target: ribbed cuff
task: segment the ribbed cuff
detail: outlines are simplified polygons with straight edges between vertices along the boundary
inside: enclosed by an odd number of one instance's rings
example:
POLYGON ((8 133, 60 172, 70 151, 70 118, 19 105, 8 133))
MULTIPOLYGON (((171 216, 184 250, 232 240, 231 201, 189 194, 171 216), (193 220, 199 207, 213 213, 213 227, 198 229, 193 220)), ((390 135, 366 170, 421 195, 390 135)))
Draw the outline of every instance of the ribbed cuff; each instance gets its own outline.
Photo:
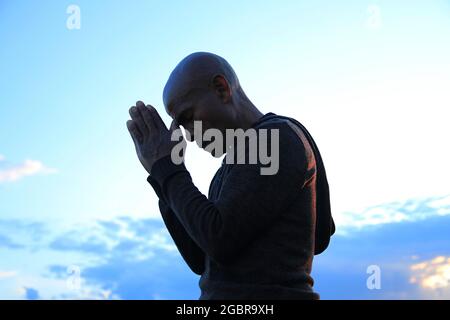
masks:
POLYGON ((153 188, 155 192, 159 199, 163 199, 162 197, 161 188, 158 183, 153 177, 149 175, 147 178, 147 180, 153 188))
POLYGON ((184 162, 178 165, 173 163, 170 154, 156 161, 153 165, 151 171, 151 175, 146 179, 153 187, 154 180, 158 183, 161 188, 164 182, 171 176, 177 172, 187 171, 186 166, 185 168, 184 162))

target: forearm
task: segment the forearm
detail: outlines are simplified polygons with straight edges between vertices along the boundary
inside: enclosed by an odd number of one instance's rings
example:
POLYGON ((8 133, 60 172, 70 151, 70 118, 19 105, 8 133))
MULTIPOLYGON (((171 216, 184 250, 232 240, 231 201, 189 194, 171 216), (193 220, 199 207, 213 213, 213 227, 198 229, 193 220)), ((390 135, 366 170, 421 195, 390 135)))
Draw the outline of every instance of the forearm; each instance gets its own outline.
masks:
MULTIPOLYGON (((219 212, 212 202, 207 199, 194 185, 190 175, 183 165, 174 165, 169 158, 159 160, 155 164, 155 173, 156 179, 162 183, 161 189, 162 197, 167 201, 167 205, 171 208, 175 214, 178 221, 190 238, 194 240, 203 251, 215 260, 221 261, 223 252, 227 242, 223 241, 222 223, 219 212)), ((233 242, 230 238, 228 243, 233 242)))
POLYGON ((204 272, 204 268, 205 256, 203 252, 186 232, 182 224, 178 220, 174 212, 161 200, 159 200, 159 205, 163 220, 174 242, 183 258, 193 272, 200 275, 204 272))
POLYGON ((167 204, 160 191, 160 188, 156 181, 152 180, 149 176, 148 182, 151 184, 159 198, 158 204, 164 222, 166 227, 181 255, 192 271, 197 274, 201 275, 204 271, 205 254, 204 253, 188 234, 172 210, 167 204))

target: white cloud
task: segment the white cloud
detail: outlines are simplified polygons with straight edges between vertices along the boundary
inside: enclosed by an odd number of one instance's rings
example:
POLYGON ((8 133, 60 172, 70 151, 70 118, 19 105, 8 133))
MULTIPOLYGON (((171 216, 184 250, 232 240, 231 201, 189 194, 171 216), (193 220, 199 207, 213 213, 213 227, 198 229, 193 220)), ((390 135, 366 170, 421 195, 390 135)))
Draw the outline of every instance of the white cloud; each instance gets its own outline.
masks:
POLYGON ((338 222, 337 233, 345 235, 349 229, 356 228, 361 228, 373 225, 377 225, 404 222, 410 222, 422 220, 435 216, 442 216, 450 214, 450 195, 440 197, 416 199, 388 203, 370 207, 358 212, 345 212, 340 214, 338 222))
POLYGON ((13 277, 17 275, 17 272, 15 271, 4 271, 0 270, 0 279, 9 278, 13 277))
MULTIPOLYGON (((46 167, 41 161, 27 159, 21 164, 0 170, 0 183, 5 182, 11 182, 16 181, 26 176, 29 176, 37 174, 48 174, 57 172, 56 169, 46 167)), ((4 156, 0 155, 0 161, 5 159, 4 156)))
POLYGON ((157 231, 153 232, 149 238, 148 243, 148 245, 153 247, 155 248, 159 248, 163 250, 176 252, 177 250, 176 246, 169 239, 167 234, 167 230, 164 228, 157 231))
POLYGON ((4 156, 0 154, 0 161, 2 161, 6 158, 4 156))
POLYGON ((410 267, 411 273, 410 280, 409 278, 410 283, 419 285, 426 295, 430 298, 450 298, 450 257, 442 256, 437 256, 432 259, 411 265, 410 267))
POLYGON ((109 291, 101 288, 97 285, 91 284, 86 284, 82 278, 80 289, 71 289, 67 284, 67 278, 57 279, 49 278, 33 274, 26 274, 21 277, 15 282, 16 288, 15 292, 8 296, 9 299, 48 299, 71 300, 95 300, 118 299, 118 296, 109 291))

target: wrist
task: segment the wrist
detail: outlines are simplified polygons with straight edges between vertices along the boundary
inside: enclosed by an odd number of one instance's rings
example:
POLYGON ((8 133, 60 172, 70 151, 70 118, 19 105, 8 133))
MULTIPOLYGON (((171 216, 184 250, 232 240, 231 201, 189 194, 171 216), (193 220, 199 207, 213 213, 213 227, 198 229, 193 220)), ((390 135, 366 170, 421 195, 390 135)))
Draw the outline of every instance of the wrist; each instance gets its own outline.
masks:
POLYGON ((181 171, 187 171, 183 161, 181 164, 175 164, 172 160, 170 154, 155 161, 149 171, 151 178, 158 182, 161 185, 167 179, 174 174, 181 171))

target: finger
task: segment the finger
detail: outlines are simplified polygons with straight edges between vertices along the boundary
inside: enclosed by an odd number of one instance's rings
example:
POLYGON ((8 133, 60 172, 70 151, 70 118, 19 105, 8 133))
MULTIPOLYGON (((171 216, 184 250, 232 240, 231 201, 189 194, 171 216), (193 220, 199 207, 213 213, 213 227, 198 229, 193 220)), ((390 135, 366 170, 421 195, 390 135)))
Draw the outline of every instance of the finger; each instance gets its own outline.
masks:
POLYGON ((129 111, 131 117, 137 127, 142 135, 143 140, 144 139, 148 136, 149 132, 149 129, 145 123, 142 116, 139 111, 137 107, 133 106, 132 106, 129 111))
POLYGON ((154 130, 158 130, 158 129, 152 118, 152 116, 148 111, 148 109, 142 101, 137 101, 136 104, 137 109, 138 107, 139 112, 141 115, 144 122, 150 131, 152 131, 152 127, 154 130))
POLYGON ((143 117, 145 122, 149 128, 154 128, 154 129, 159 131, 163 130, 167 130, 167 128, 156 109, 153 106, 149 105, 146 106, 142 104, 139 104, 139 109, 143 117))
POLYGON ((136 104, 136 106, 138 109, 146 126, 148 127, 149 131, 152 131, 152 127, 154 130, 158 130, 158 128, 154 122, 152 116, 148 111, 148 109, 142 101, 137 101, 136 104))
POLYGON ((167 130, 167 127, 162 119, 159 114, 157 110, 153 106, 149 105, 146 106, 147 110, 149 110, 151 115, 153 116, 153 120, 155 124, 158 128, 163 129, 163 128, 167 130))
POLYGON ((138 108, 142 106, 145 106, 144 102, 143 102, 140 100, 136 102, 136 105, 138 108))
POLYGON ((138 142, 142 141, 142 135, 133 120, 128 120, 126 124, 129 132, 132 138, 135 143, 138 142))
POLYGON ((137 143, 141 143, 143 142, 143 138, 142 134, 136 124, 133 120, 128 120, 126 124, 132 138, 135 144, 137 143))

